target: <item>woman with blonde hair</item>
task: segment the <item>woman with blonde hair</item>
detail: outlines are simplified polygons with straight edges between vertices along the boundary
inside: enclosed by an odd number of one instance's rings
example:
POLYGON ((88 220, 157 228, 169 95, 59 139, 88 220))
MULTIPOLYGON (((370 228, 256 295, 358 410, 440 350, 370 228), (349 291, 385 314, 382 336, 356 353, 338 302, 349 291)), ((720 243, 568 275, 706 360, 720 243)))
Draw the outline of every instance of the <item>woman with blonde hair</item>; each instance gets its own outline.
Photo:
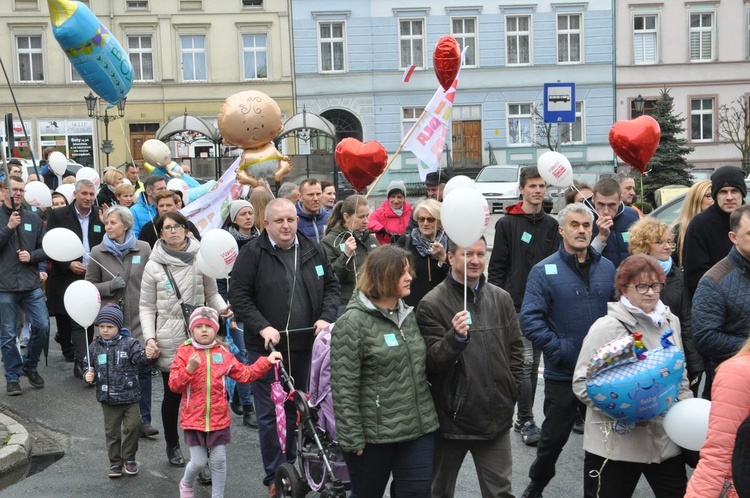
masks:
POLYGON ((696 215, 712 205, 714 201, 711 194, 711 180, 701 180, 693 184, 693 185, 688 191, 679 214, 672 226, 672 231, 675 236, 674 254, 676 258, 678 266, 683 268, 683 251, 685 235, 690 222, 696 215))
POLYGON ((253 208, 254 216, 254 227, 261 233, 264 229, 263 222, 265 218, 265 213, 266 207, 270 201, 274 199, 273 194, 265 188, 254 188, 248 199, 253 208))
POLYGON ((123 183, 124 176, 122 172, 114 168, 107 168, 103 174, 102 179, 102 183, 97 196, 97 204, 100 206, 106 206, 111 207, 117 204, 115 193, 115 190, 117 186, 123 183))

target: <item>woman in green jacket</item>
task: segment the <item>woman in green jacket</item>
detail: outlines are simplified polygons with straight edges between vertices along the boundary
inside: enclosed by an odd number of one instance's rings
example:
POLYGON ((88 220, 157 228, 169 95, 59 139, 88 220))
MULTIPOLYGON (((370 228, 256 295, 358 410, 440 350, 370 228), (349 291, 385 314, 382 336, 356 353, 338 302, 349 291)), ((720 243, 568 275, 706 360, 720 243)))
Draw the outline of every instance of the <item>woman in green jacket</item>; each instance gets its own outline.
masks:
POLYGON ((401 298, 409 295, 412 278, 411 254, 396 246, 384 245, 371 252, 358 274, 357 291, 333 329, 331 343, 331 381, 338 440, 349 470, 353 498, 382 497, 388 480, 392 474, 391 496, 395 498, 408 497, 429 497, 433 470, 434 434, 439 426, 426 378, 426 349, 411 307, 405 305, 401 298))

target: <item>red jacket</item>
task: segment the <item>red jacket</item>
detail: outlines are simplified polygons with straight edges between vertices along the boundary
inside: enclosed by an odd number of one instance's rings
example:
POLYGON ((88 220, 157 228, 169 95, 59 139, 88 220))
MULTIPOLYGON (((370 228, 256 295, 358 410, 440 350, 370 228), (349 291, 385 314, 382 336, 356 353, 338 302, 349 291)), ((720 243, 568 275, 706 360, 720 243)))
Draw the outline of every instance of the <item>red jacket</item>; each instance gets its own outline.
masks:
POLYGON ((707 438, 700 451, 699 463, 688 484, 686 498, 719 498, 725 479, 732 479, 731 463, 738 427, 750 414, 750 353, 724 361, 718 369, 711 390, 712 400, 707 438))
POLYGON ((381 245, 391 243, 391 234, 403 235, 406 231, 411 219, 413 208, 408 202, 404 201, 402 216, 398 216, 391 207, 387 198, 381 205, 371 213, 369 217, 368 228, 371 232, 375 233, 377 238, 381 245), (379 233, 384 229, 386 234, 379 233))
POLYGON ((194 347, 191 340, 187 340, 178 348, 170 371, 169 386, 172 391, 183 394, 180 410, 180 424, 182 428, 207 432, 220 430, 230 426, 229 408, 224 380, 226 376, 243 383, 257 380, 271 369, 271 365, 267 357, 259 358, 253 365, 245 365, 239 362, 225 346, 218 344, 209 349, 202 350, 194 347), (190 357, 195 351, 201 358, 201 365, 191 375, 186 368, 190 357))

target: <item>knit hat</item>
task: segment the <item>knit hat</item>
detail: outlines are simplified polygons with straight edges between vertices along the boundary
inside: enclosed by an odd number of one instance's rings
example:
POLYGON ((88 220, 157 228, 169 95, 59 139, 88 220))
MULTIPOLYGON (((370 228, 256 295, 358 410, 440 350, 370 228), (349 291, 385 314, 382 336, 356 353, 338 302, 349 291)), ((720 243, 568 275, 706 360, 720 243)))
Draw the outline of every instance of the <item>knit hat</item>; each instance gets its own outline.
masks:
POLYGON ((739 167, 728 165, 724 165, 715 170, 711 177, 712 184, 711 189, 712 196, 715 200, 718 193, 721 188, 728 187, 735 187, 741 192, 743 199, 747 193, 747 187, 745 183, 745 177, 743 172, 739 167))
POLYGON ((114 325, 118 331, 123 328, 123 320, 124 322, 123 312, 117 304, 112 303, 108 303, 101 308, 96 318, 97 325, 104 323, 108 323, 114 325))
POLYGON ((387 197, 389 197, 397 191, 401 192, 406 197, 406 190, 405 183, 400 180, 393 180, 388 184, 387 193, 387 197))
POLYGON ((190 316, 189 327, 191 333, 196 326, 200 324, 204 324, 209 326, 214 329, 217 333, 219 329, 219 316, 217 311, 212 308, 205 306, 200 307, 196 308, 190 316))
POLYGON ((235 200, 230 203, 229 209, 230 221, 234 223, 236 217, 240 210, 248 206, 254 213, 254 209, 252 204, 245 200, 235 200))
POLYGON ((441 184, 445 184, 451 179, 451 175, 446 171, 442 171, 440 172, 431 172, 427 174, 424 182, 426 186, 437 186, 441 184))

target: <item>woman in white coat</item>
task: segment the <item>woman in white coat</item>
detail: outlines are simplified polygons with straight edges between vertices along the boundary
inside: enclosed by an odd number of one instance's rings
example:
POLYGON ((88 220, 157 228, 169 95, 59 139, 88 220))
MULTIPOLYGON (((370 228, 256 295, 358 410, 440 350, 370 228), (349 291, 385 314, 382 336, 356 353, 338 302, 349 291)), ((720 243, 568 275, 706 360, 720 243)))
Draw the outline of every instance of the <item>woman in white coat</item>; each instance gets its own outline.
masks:
POLYGON ((153 249, 143 275, 140 302, 140 318, 143 337, 146 343, 147 352, 157 356, 156 365, 162 373, 164 388, 164 398, 161 409, 169 462, 172 466, 185 466, 185 461, 180 448, 177 428, 181 395, 170 390, 168 385, 170 368, 176 351, 180 344, 189 338, 180 303, 177 296, 178 290, 183 302, 194 306, 207 305, 221 313, 223 317, 232 316, 229 308, 218 292, 215 279, 205 275, 200 271, 195 261, 200 245, 193 237, 188 237, 188 220, 177 211, 165 214, 155 222, 155 228, 160 237, 153 249))

